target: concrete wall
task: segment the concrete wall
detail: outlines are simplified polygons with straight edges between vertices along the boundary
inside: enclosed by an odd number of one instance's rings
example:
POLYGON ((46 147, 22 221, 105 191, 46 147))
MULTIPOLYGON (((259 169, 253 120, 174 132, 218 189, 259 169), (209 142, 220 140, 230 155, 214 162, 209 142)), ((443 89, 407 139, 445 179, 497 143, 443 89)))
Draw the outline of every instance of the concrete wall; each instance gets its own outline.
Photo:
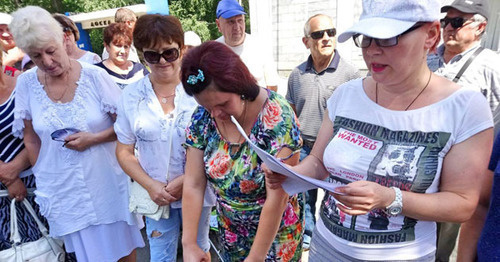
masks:
MULTIPOLYGON (((270 44, 279 71, 282 76, 287 76, 292 69, 307 59, 309 52, 302 42, 304 22, 311 16, 320 13, 332 16, 338 32, 351 26, 353 22, 357 21, 361 12, 361 0, 348 1, 342 0, 272 0, 266 1, 258 0, 250 1, 250 9, 252 34, 257 35, 263 39, 267 39, 270 44)), ((345 43, 337 44, 337 48, 343 57, 351 61, 361 68, 365 67, 361 55, 360 49, 354 46, 351 40, 345 43)))

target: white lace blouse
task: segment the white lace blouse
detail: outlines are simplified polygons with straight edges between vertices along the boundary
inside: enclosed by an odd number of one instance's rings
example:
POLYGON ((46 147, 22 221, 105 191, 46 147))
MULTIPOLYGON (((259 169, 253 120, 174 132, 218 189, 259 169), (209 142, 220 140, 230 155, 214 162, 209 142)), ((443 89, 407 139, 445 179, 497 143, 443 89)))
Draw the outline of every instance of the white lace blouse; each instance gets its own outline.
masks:
POLYGON ((36 201, 40 206, 40 210, 49 222, 51 236, 61 236, 78 231, 92 225, 107 224, 125 220, 130 226, 136 223, 128 210, 128 178, 119 166, 115 156, 115 142, 102 143, 91 147, 82 152, 75 151, 62 146, 64 142, 52 140, 51 133, 59 129, 71 127, 83 131, 95 133, 105 130, 113 125, 113 121, 109 114, 116 112, 116 103, 120 95, 120 90, 103 69, 84 63, 80 63, 82 68, 73 100, 67 103, 54 103, 47 95, 42 84, 37 79, 37 68, 33 68, 19 76, 16 87, 16 96, 15 117, 13 129, 15 135, 23 137, 24 119, 31 120, 35 132, 41 140, 40 152, 36 163, 33 168, 37 183, 36 201))
MULTIPOLYGON (((164 183, 184 174, 185 158, 185 150, 183 146, 186 134, 185 130, 191 119, 192 114, 198 105, 194 99, 186 94, 181 83, 176 86, 174 102, 175 108, 170 114, 164 114, 162 107, 154 92, 149 76, 145 77, 125 87, 118 105, 116 122, 114 125, 118 140, 124 144, 135 144, 136 152, 140 165, 149 176, 156 180, 164 183)), ((215 198, 211 189, 207 189, 205 195, 204 206, 214 206, 215 198)), ((171 208, 182 208, 181 200, 171 204, 171 208)))

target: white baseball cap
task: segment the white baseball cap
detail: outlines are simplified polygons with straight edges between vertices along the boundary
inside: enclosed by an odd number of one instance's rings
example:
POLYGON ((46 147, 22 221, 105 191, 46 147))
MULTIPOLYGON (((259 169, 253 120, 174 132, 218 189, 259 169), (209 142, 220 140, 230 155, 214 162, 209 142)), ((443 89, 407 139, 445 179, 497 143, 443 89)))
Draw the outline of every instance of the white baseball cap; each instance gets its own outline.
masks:
POLYGON ((0 11, 0 24, 5 24, 9 25, 10 24, 12 20, 12 16, 6 13, 1 13, 0 11))
POLYGON ((384 39, 390 38, 401 34, 418 22, 430 22, 440 20, 440 2, 437 0, 363 0, 363 11, 358 22, 337 37, 339 42, 344 42, 356 34, 362 34, 373 38, 384 39))
POLYGON ((199 36, 193 31, 188 31, 184 32, 184 45, 197 46, 201 45, 201 40, 199 36))

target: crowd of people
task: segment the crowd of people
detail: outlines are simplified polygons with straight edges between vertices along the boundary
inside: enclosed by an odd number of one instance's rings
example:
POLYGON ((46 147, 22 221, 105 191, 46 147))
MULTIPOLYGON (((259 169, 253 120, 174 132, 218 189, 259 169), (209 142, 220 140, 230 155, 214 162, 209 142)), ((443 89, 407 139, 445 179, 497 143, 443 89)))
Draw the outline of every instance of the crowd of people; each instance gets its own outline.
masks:
MULTIPOLYGON (((363 10, 358 22, 345 31, 338 33, 331 16, 316 13, 304 22, 302 42, 311 55, 291 72, 285 98, 276 92, 279 77, 272 57, 255 37, 245 32, 245 9, 235 0, 220 0, 214 14, 221 38, 204 42, 192 31, 184 32, 178 17, 151 13, 138 17, 126 7, 117 10, 114 22, 103 29, 104 49, 102 56, 78 48, 79 30, 70 18, 32 5, 8 14, 0 13, 0 74, 0 187, 9 197, 0 197, 0 251, 10 249, 10 202, 28 199, 52 236, 63 240, 67 261, 137 261, 137 249, 146 246, 140 231, 145 226, 151 261, 177 261, 179 249, 185 261, 211 261, 209 231, 212 210, 217 216, 217 252, 221 261, 301 261, 304 251, 308 250, 309 261, 448 261, 458 237, 458 261, 500 261, 500 230, 498 223, 500 136, 494 141, 493 116, 500 115, 500 55, 479 45, 490 18, 488 0, 458 0, 442 7, 439 0, 363 0, 363 10), (317 189, 289 195, 283 185, 290 178, 272 171, 256 153, 255 145, 297 173, 336 185, 334 190, 326 191, 317 211, 317 189), (335 43, 351 40, 360 48, 369 73, 365 76, 339 53, 335 43)), ((21 204, 16 204, 22 242, 27 243, 42 237, 37 225, 21 204)))

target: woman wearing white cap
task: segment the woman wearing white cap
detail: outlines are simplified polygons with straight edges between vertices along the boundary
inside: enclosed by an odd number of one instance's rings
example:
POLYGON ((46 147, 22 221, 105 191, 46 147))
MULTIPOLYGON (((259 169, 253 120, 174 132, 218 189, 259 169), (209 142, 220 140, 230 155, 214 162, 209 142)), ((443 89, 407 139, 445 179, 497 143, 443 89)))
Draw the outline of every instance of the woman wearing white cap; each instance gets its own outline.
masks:
POLYGON ((23 58, 24 54, 19 48, 17 48, 12 35, 9 30, 9 24, 11 23, 12 17, 8 14, 4 13, 0 13, 0 45, 2 46, 3 50, 2 54, 3 58, 3 65, 5 66, 14 67, 20 70, 20 62, 23 58))
MULTIPOLYGON (((439 16, 440 4, 438 0, 364 0, 363 12, 358 23, 338 37, 341 43, 352 37, 358 47, 362 48, 363 57, 370 72, 370 77, 351 81, 339 87, 327 102, 327 110, 317 140, 310 155, 294 168, 297 172, 319 179, 326 179, 341 186, 325 196, 321 207, 319 220, 312 238, 309 261, 369 261, 434 261, 436 234, 436 221, 464 222, 471 216, 477 203, 481 181, 475 174, 483 174, 486 168, 492 144, 492 123, 490 109, 484 97, 479 93, 462 89, 456 84, 432 73, 426 65, 426 54, 436 46, 440 36, 439 16)), ((283 178, 269 173, 268 181, 277 186, 283 178)))

